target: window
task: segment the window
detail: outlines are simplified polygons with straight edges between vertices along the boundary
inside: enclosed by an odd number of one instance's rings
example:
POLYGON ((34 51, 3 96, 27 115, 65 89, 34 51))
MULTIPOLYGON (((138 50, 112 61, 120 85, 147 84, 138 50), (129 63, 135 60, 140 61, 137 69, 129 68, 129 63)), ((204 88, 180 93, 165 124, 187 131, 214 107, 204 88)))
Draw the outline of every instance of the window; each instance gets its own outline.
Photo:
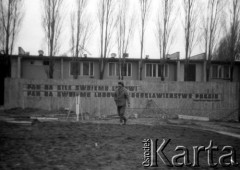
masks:
MULTIPOLYGON (((122 74, 122 76, 130 76, 128 77, 132 76, 132 64, 130 63, 127 63, 123 64, 121 68, 120 69, 120 70, 122 74)), ((119 76, 119 63, 115 62, 116 63, 109 63, 109 76, 119 76)))
POLYGON ((130 63, 126 63, 122 65, 122 75, 125 76, 129 76, 129 78, 132 74, 132 64, 130 63))
POLYGON ((229 79, 230 77, 230 66, 224 66, 224 71, 223 75, 225 79, 229 79))
POLYGON ((163 73, 163 68, 164 68, 162 64, 158 64, 158 77, 162 77, 163 73))
POLYGON ((187 63, 186 65, 185 63, 184 70, 184 81, 196 81, 196 64, 191 64, 187 63))
POLYGON ((80 75, 80 62, 74 61, 75 62, 70 62, 70 74, 73 75, 80 75))
POLYGON ((158 64, 158 77, 162 77, 164 74, 165 76, 164 77, 168 77, 168 64, 162 65, 164 64, 158 64))
POLYGON ((94 73, 93 68, 93 63, 91 62, 83 62, 83 75, 86 76, 93 76, 93 71, 94 73))
POLYGON ((127 76, 130 76, 128 77, 132 76, 132 64, 130 63, 129 62, 127 66, 128 70, 127 68, 127 74, 128 72, 127 76))
POLYGON ((224 65, 213 65, 212 68, 212 78, 227 79, 231 78, 230 77, 230 66, 226 65, 222 66, 224 65))
POLYGON ((168 64, 152 64, 148 63, 147 65, 146 63, 146 77, 162 77, 163 74, 165 76, 163 77, 168 77, 168 64))
POLYGON ((152 77, 152 64, 146 64, 146 76, 148 77, 152 77))
POLYGON ((119 63, 115 63, 116 70, 116 74, 118 77, 120 73, 119 73, 121 70, 119 68, 120 63, 119 65, 119 63))
POLYGON ((109 76, 115 76, 116 74, 116 63, 109 63, 109 76))
POLYGON ((212 68, 212 78, 218 78, 218 66, 217 65, 213 65, 212 68))
POLYGON ((156 66, 158 65, 154 64, 152 65, 153 77, 156 77, 157 73, 156 72, 156 66))
POLYGON ((49 65, 49 61, 48 60, 44 60, 43 63, 43 65, 49 65))
POLYGON ((168 64, 165 64, 165 77, 168 77, 168 73, 169 75, 168 71, 169 69, 168 68, 168 64))

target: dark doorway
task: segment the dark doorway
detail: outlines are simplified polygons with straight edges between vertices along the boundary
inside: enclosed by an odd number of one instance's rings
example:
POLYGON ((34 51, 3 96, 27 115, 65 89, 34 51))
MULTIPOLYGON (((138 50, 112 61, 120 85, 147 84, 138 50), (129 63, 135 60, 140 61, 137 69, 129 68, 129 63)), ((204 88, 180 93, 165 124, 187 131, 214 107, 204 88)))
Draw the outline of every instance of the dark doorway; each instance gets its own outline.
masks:
POLYGON ((4 79, 1 75, 0 77, 0 106, 3 105, 4 105, 4 79))
POLYGON ((194 64, 185 64, 184 71, 184 81, 196 81, 196 65, 194 64))
POLYGON ((10 62, 9 58, 5 55, 4 54, 0 54, 0 106, 3 105, 4 105, 4 79, 9 76, 9 72, 10 62))

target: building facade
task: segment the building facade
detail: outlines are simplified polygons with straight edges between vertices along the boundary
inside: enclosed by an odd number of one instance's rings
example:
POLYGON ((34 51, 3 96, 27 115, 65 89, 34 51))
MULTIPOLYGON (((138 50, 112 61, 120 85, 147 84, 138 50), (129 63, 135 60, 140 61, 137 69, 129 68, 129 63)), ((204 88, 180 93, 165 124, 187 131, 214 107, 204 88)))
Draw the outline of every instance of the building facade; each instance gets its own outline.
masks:
POLYGON ((20 107, 24 108, 31 107, 52 110, 64 108, 69 108, 73 111, 77 109, 77 101, 81 101, 79 108, 82 115, 87 113, 94 117, 103 117, 117 114, 115 104, 112 97, 119 79, 123 76, 125 87, 129 90, 131 101, 130 113, 142 115, 144 117, 165 115, 171 117, 184 116, 207 120, 240 120, 239 108, 240 94, 239 82, 240 62, 236 61, 232 63, 225 61, 211 61, 209 69, 209 76, 207 76, 207 62, 204 58, 204 54, 197 55, 186 61, 179 58, 179 52, 168 56, 166 60, 152 59, 146 58, 142 60, 130 58, 121 59, 117 58, 107 58, 106 61, 103 80, 100 80, 100 59, 84 57, 82 58, 60 57, 53 57, 54 65, 54 70, 53 79, 49 79, 47 75, 49 70, 50 58, 45 56, 35 56, 21 55, 11 56, 11 78, 6 78, 4 86, 4 107, 9 108, 20 107), (230 81, 231 77, 231 63, 234 67, 233 72, 233 82, 230 81), (140 68, 142 62, 142 75, 140 77, 140 68), (142 77, 142 80, 138 80, 142 77))
MULTIPOLYGON (((140 74, 140 69, 141 60, 132 58, 118 59, 120 58, 107 58, 106 61, 103 79, 108 80, 117 80, 121 78, 125 80, 139 80, 142 73, 142 81, 182 81, 207 82, 207 76, 206 69, 207 63, 204 59, 204 55, 203 54, 191 57, 191 59, 187 61, 179 58, 179 54, 178 52, 168 56, 167 60, 151 59, 143 59, 142 64, 143 68, 140 74), (121 73, 122 77, 118 74, 121 73)), ((53 57, 54 63, 54 68, 53 79, 61 80, 62 79, 100 79, 100 73, 99 68, 100 58, 89 58, 85 57, 83 58, 61 57, 53 57)), ((48 79, 49 57, 45 56, 33 56, 17 55, 11 57, 11 78, 36 79, 48 79)), ((226 61, 211 61, 209 73, 209 81, 230 81, 231 67, 231 63, 226 61)), ((239 82, 240 78, 240 61, 234 61, 233 78, 233 82, 239 82)))

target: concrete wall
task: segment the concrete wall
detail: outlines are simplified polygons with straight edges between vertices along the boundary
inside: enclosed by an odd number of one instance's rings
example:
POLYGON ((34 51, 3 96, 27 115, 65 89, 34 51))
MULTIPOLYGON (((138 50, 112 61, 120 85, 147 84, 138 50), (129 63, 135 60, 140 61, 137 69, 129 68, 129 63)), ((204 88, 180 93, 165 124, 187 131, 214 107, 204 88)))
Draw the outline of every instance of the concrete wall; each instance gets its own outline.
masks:
POLYGON ((53 77, 56 79, 61 79, 61 62, 62 61, 58 60, 56 62, 55 60, 54 66, 54 70, 53 77))
POLYGON ((21 62, 22 70, 22 77, 26 78, 27 79, 47 79, 47 75, 46 72, 48 68, 47 67, 42 65, 42 61, 40 60, 25 60, 21 62))
POLYGON ((176 75, 177 77, 176 72, 177 74, 177 64, 175 63, 170 63, 168 64, 169 66, 169 71, 168 69, 169 75, 166 79, 166 81, 176 81, 177 79, 176 75))
MULTIPOLYGON (((213 82, 209 83, 195 82, 156 82, 136 81, 126 80, 125 85, 129 90, 131 98, 131 108, 129 112, 136 112, 140 115, 145 116, 158 116, 165 114, 168 116, 173 117, 177 115, 184 115, 206 117, 216 120, 217 119, 223 120, 232 119, 237 120, 239 104, 239 83, 219 83, 213 82)), ((47 109, 58 109, 68 107, 74 110, 75 106, 75 95, 81 95, 81 111, 90 113, 91 115, 99 117, 116 114, 116 107, 112 95, 116 86, 118 81, 106 80, 85 79, 84 81, 74 80, 37 80, 15 79, 5 79, 5 108, 21 107, 24 108, 29 107, 47 109)))
POLYGON ((13 78, 17 78, 17 70, 18 72, 17 65, 17 58, 13 58, 15 59, 11 59, 11 77, 13 78))

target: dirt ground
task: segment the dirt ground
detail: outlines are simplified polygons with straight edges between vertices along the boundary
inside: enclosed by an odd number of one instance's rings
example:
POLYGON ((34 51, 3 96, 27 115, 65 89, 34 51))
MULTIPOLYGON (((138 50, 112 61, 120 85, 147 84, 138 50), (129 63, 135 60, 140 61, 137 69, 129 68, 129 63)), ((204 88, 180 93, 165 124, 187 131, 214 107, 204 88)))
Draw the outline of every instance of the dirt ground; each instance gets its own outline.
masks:
MULTIPOLYGON (((32 125, 26 125, 9 123, 0 121, 0 169, 4 169, 45 170, 95 170, 100 169, 107 170, 114 169, 119 170, 144 169, 213 169, 208 166, 207 159, 207 152, 200 152, 200 168, 186 167, 181 168, 177 167, 168 168, 159 158, 158 162, 159 167, 152 168, 145 168, 142 166, 143 158, 143 139, 159 139, 159 147, 163 139, 172 139, 164 150, 165 155, 170 159, 175 155, 183 152, 175 151, 176 146, 182 145, 189 149, 191 163, 193 159, 193 146, 208 146, 211 139, 214 145, 219 146, 219 151, 215 151, 213 155, 213 160, 217 163, 220 156, 224 154, 221 150, 225 145, 231 145, 236 151, 237 160, 240 164, 240 139, 222 135, 212 132, 184 127, 180 127, 168 125, 158 125, 150 126, 146 125, 130 124, 123 126, 116 124, 87 123, 63 121, 37 122, 32 125)), ((223 168, 218 164, 217 169, 239 169, 240 165, 237 167, 223 168)), ((179 162, 183 162, 180 158, 179 162)))
MULTIPOLYGON (((202 131, 191 129, 166 126, 156 126, 130 125, 122 126, 115 124, 99 124, 68 122, 52 122, 38 123, 34 125, 22 125, 10 124, 2 121, 0 124, 0 169, 44 169, 42 170, 54 169, 64 170, 73 169, 144 169, 142 165, 143 157, 143 139, 149 138, 162 140, 163 139, 172 139, 164 152, 170 157, 179 153, 174 150, 178 144, 188 147, 190 151, 190 161, 192 158, 192 146, 208 146, 210 140, 221 149, 225 145, 231 145, 236 149, 237 153, 238 162, 240 162, 240 140, 210 132, 202 131)), ((210 169, 207 164, 207 154, 204 152, 200 154, 200 169, 210 169)), ((154 169, 168 169, 159 159, 159 167, 154 169)), ((214 160, 217 160, 222 153, 219 151, 214 154, 214 160)), ((174 169, 180 169, 175 167, 174 169)))

